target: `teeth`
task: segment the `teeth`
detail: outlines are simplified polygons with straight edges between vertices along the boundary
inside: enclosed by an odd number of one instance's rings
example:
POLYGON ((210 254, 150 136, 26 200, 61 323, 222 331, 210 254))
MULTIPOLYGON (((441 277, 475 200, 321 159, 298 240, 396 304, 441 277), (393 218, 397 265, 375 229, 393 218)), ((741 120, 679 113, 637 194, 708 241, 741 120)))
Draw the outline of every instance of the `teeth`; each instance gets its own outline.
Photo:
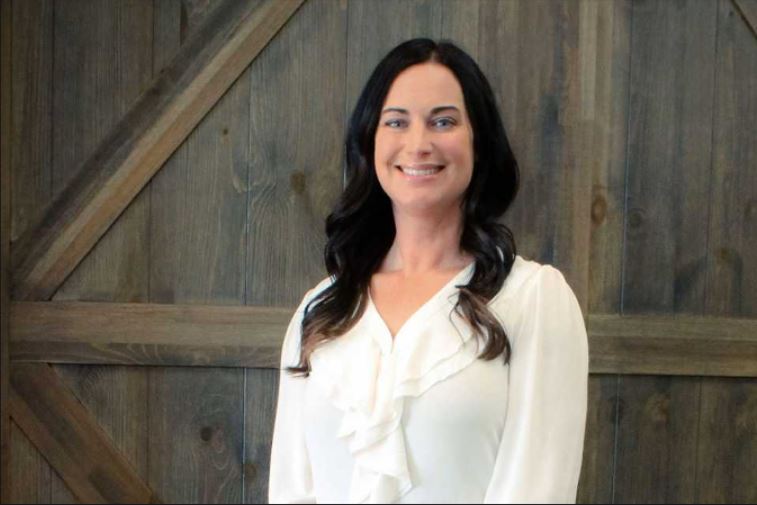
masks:
POLYGON ((402 167, 402 171, 407 174, 411 176, 422 176, 435 174, 441 170, 441 167, 437 167, 429 169, 415 169, 407 167, 402 167))

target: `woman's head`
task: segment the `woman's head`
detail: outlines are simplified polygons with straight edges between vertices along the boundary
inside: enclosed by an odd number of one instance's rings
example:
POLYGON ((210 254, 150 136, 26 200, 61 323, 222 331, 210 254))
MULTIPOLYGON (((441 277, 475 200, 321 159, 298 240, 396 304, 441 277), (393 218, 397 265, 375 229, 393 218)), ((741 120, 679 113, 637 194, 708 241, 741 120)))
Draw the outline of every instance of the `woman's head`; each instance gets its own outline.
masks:
POLYGON ((414 39, 398 45, 380 61, 367 82, 352 115, 346 140, 347 180, 367 178, 359 186, 369 185, 377 192, 376 181, 392 201, 399 203, 426 205, 454 198, 457 192, 464 191, 461 201, 466 215, 479 220, 495 220, 504 213, 514 199, 518 185, 518 167, 510 148, 491 87, 476 63, 471 57, 452 43, 442 41, 438 43, 428 39, 414 39), (424 165, 424 160, 430 163, 452 161, 435 183, 422 185, 401 177, 403 172, 394 167, 403 163, 424 165), (434 111, 433 107, 453 105, 456 109, 434 111), (433 195, 424 195, 420 188, 429 190, 433 195), (390 111, 386 109, 404 109, 407 113, 390 111), (447 117, 458 124, 441 121, 447 117))
POLYGON ((477 335, 489 335, 481 359, 491 359, 502 354, 509 360, 509 343, 503 328, 488 310, 486 303, 499 291, 513 264, 516 252, 514 240, 508 228, 497 222, 513 201, 518 189, 518 167, 510 147, 491 87, 474 60, 454 44, 414 38, 397 46, 380 61, 363 89, 350 119, 345 143, 347 184, 326 223, 325 265, 334 281, 308 304, 302 325, 301 361, 291 372, 309 372, 309 355, 319 343, 336 338, 349 330, 363 314, 368 284, 393 243, 395 228, 392 204, 399 205, 408 210, 458 207, 463 215, 460 249, 475 257, 475 270, 467 285, 461 287, 456 309, 472 326, 477 335), (413 169, 435 173, 426 181, 413 169))

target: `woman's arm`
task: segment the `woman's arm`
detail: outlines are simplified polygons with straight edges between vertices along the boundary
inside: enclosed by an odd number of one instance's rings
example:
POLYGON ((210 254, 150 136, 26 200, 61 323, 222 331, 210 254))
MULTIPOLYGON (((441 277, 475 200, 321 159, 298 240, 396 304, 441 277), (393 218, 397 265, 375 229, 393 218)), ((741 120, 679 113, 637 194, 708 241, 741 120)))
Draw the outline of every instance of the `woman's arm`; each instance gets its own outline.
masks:
POLYGON ((277 409, 272 442, 269 487, 269 503, 315 503, 311 469, 304 434, 303 404, 306 379, 299 377, 292 377, 284 368, 299 363, 299 355, 301 332, 301 324, 305 305, 312 291, 308 291, 290 322, 282 345, 281 364, 277 409))
POLYGON ((575 502, 582 457, 587 405, 588 369, 588 347, 586 331, 580 307, 572 291, 559 271, 548 265, 543 265, 509 302, 514 304, 507 330, 514 346, 509 371, 508 405, 504 430, 491 480, 485 498, 485 503, 560 503, 575 502))

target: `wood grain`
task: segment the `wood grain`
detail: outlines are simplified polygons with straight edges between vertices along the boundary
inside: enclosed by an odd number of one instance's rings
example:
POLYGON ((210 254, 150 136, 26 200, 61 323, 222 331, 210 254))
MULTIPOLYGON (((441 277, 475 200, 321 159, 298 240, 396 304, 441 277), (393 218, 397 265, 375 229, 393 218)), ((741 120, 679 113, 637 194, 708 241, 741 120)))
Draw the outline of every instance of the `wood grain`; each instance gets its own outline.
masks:
POLYGON ((147 487, 120 452, 113 447, 111 440, 62 382, 50 366, 33 364, 18 364, 13 367, 11 380, 13 388, 10 399, 12 417, 64 480, 78 500, 91 503, 117 502, 122 503, 148 503, 157 501, 151 490, 147 487))
MULTIPOLYGON (((55 198, 76 178, 80 168, 129 111, 132 105, 152 83, 152 4, 143 2, 129 3, 111 0, 95 3, 77 0, 54 5, 53 75, 52 180, 49 197, 55 198)), ((55 301, 74 300, 137 302, 147 301, 148 230, 150 203, 145 194, 139 194, 53 295, 55 301)), ((55 366, 56 370, 66 385, 88 410, 141 477, 145 478, 147 466, 147 435, 142 420, 147 416, 146 402, 147 370, 121 367, 55 366)), ((52 480, 52 500, 57 503, 75 503, 76 499, 56 474, 52 480)), ((43 209, 49 200, 37 202, 43 209)))
MULTIPOLYGON (((710 180, 717 7, 716 3, 691 1, 675 2, 636 2, 632 4, 632 18, 628 144, 628 164, 621 314, 680 313, 703 315, 705 299, 707 250, 708 191, 710 180)), ((620 408, 631 415, 619 423, 616 460, 614 501, 641 502, 656 501, 691 502, 696 494, 696 449, 702 379, 679 377, 634 377, 622 376, 619 385, 620 408)), ((720 358, 719 349, 703 350, 710 344, 703 343, 702 366, 711 366, 709 354, 713 354, 715 364, 720 358)), ((683 346, 674 352, 683 354, 678 363, 687 363, 691 357, 683 346)))
POLYGON ((174 61, 172 65, 139 100, 117 128, 110 133, 57 200, 47 211, 41 224, 22 238, 13 253, 17 282, 13 288, 16 299, 48 299, 52 294, 176 148, 185 138, 300 4, 302 0, 270 1, 249 14, 250 2, 228 2, 227 8, 217 10, 222 14, 210 20, 174 61))
MULTIPOLYGON (((3 8, 11 7, 12 13, 11 50, 11 86, 2 88, 3 93, 12 89, 14 99, 8 109, 3 104, 3 113, 10 111, 12 116, 11 133, 2 135, 4 142, 9 142, 9 149, 2 148, 2 156, 10 155, 10 185, 2 188, 10 187, 10 199, 3 198, 3 204, 11 203, 10 241, 12 253, 16 240, 40 217, 45 206, 51 200, 53 166, 52 156, 53 0, 32 0, 27 1, 3 1, 3 8)), ((59 479, 44 459, 23 434, 16 429, 11 439, 11 479, 2 481, 1 487, 10 487, 11 502, 51 503, 51 479, 59 479)))
MULTIPOLYGON (((344 115, 347 38, 347 11, 353 5, 339 2, 312 1, 305 4, 251 66, 249 97, 250 128, 248 141, 251 151, 249 178, 245 182, 249 199, 247 216, 249 228, 246 245, 246 304, 262 306, 297 306, 305 292, 326 276, 322 253, 325 242, 324 222, 342 188, 342 144, 345 120, 344 115)), ((276 398, 276 373, 258 368, 245 370, 244 475, 243 503, 266 503, 268 496, 268 471, 276 398)), ((278 359, 285 326, 276 335, 277 348, 267 354, 278 359)), ((277 368, 279 363, 268 363, 277 368)))
POLYGON ((556 2, 527 1, 523 2, 481 2, 479 42, 479 60, 498 97, 508 137, 521 170, 520 191, 505 221, 513 229, 519 253, 525 257, 553 265, 562 270, 585 311, 588 288, 588 257, 590 229, 591 164, 581 163, 582 130, 578 120, 581 104, 579 42, 580 3, 556 2), (535 204, 550 201, 550 205, 535 204))
MULTIPOLYGON (((244 304, 246 224, 248 193, 247 183, 250 160, 249 131, 250 127, 249 72, 247 67, 239 76, 150 183, 153 213, 150 230, 150 300, 159 303, 211 303, 238 310, 244 304)), ((242 496, 242 471, 244 370, 212 367, 200 369, 162 367, 149 369, 149 482, 171 502, 239 503, 242 496)), ((156 62, 164 62, 181 53, 215 16, 219 9, 226 10, 225 17, 237 6, 224 2, 207 9, 199 3, 182 2, 180 8, 162 12, 154 30, 161 33, 162 43, 154 46, 156 62)), ((193 337, 200 348, 214 339, 213 333, 200 328, 188 329, 185 335, 193 337)), ((266 2, 248 3, 246 8, 266 9, 266 2)), ((220 331, 238 331, 233 322, 220 331)), ((197 349, 188 355, 204 358, 202 351, 197 349)), ((236 350, 223 354, 235 360, 236 350)), ((240 343, 250 336, 239 332, 240 343)))
MULTIPOLYGON (((754 231, 757 227, 757 148, 750 132, 757 112, 757 102, 754 91, 757 87, 757 34, 754 23, 757 19, 757 3, 720 1, 718 5, 718 32, 713 133, 712 181, 710 197, 708 276, 705 304, 707 314, 717 316, 756 317, 757 313, 757 242, 754 231), (752 15, 743 16, 750 7, 752 15)), ((757 464, 757 384, 754 379, 729 379, 709 378, 702 381, 701 412, 697 459, 697 502, 747 503, 757 501, 757 488, 754 477, 757 464)))
POLYGON ((696 377, 649 377, 622 378, 620 384, 619 427, 613 503, 695 503, 697 431, 699 418, 699 391, 700 379, 696 377))
POLYGON ((11 90, 12 76, 11 62, 12 54, 11 48, 12 38, 12 6, 10 2, 1 2, 0 7, 0 503, 10 503, 10 466, 9 459, 10 453, 10 419, 8 415, 7 401, 9 390, 9 344, 10 336, 9 316, 11 281, 9 277, 10 272, 11 208, 10 196, 11 168, 10 138, 12 122, 11 106, 12 102, 11 90))
MULTIPOLYGON (((122 304, 75 302, 14 302, 11 306, 11 360, 21 362, 97 363, 101 364, 277 368, 281 342, 293 310, 284 308, 154 304, 122 304)), ((586 321, 590 342, 590 372, 597 374, 610 373, 757 377, 757 319, 689 316, 632 316, 590 315, 586 321)))

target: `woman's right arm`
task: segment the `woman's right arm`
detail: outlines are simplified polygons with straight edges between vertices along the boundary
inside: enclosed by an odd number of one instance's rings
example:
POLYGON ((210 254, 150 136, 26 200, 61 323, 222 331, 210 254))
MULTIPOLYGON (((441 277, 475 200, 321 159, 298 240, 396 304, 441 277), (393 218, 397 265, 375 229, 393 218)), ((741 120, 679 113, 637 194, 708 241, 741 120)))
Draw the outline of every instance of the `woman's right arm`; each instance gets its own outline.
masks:
POLYGON ((269 488, 269 503, 316 503, 310 463, 305 442, 303 408, 306 379, 301 377, 293 377, 284 369, 299 362, 299 355, 301 332, 301 324, 305 305, 312 291, 308 291, 289 323, 282 347, 278 398, 271 453, 269 488))

